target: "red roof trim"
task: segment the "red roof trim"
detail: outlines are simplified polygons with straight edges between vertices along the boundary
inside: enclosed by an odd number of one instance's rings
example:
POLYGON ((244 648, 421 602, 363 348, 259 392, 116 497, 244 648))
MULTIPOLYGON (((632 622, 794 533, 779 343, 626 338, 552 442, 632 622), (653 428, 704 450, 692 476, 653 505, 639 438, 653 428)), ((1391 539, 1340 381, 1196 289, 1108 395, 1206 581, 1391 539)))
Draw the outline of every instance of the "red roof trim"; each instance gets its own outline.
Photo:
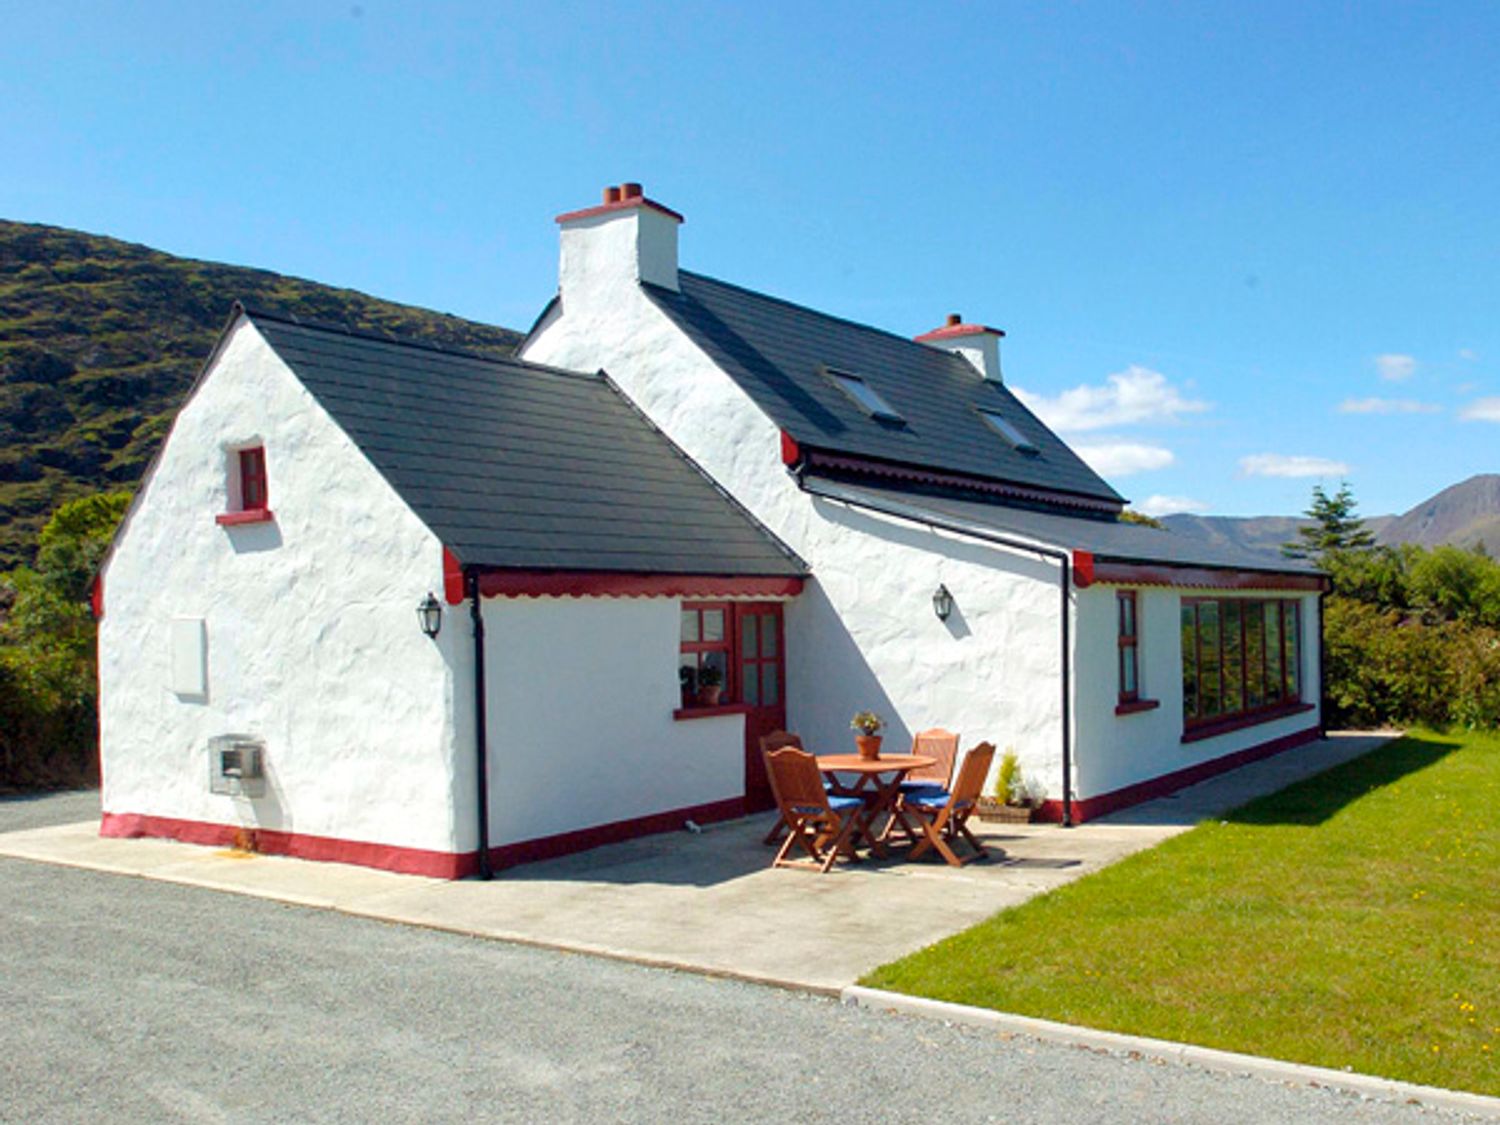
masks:
POLYGON ((1092 562, 1089 582, 1081 581, 1082 572, 1078 561, 1083 552, 1075 552, 1075 571, 1079 573, 1081 587, 1095 582, 1119 585, 1147 585, 1239 590, 1263 589, 1309 591, 1324 591, 1329 588, 1329 579, 1320 575, 1182 566, 1160 563, 1092 562))
POLYGON ((1079 588, 1085 588, 1095 583, 1095 562, 1094 555, 1090 552, 1075 550, 1072 554, 1073 561, 1074 581, 1079 588))
POLYGON ((445 600, 451 605, 456 605, 462 602, 465 596, 464 581, 461 563, 455 554, 446 545, 442 552, 443 583, 445 600))
POLYGON ((805 580, 800 577, 779 577, 639 574, 608 572, 564 572, 491 570, 480 574, 479 582, 481 595, 488 597, 529 597, 552 596, 587 597, 764 597, 793 596, 801 592, 805 580))
POLYGON ((591 217, 639 208, 650 208, 680 223, 685 221, 684 216, 652 200, 642 197, 634 197, 561 214, 556 217, 555 221, 560 224, 591 217))
POLYGON ((104 612, 104 577, 102 571, 96 574, 89 586, 88 590, 89 600, 93 615, 96 620, 102 619, 104 612))
POLYGON ((978 324, 958 324, 960 325, 945 326, 914 337, 914 342, 924 343, 935 342, 976 335, 991 334, 1002 338, 1006 335, 1003 330, 978 324))
POLYGON ((781 455, 783 462, 786 466, 794 466, 802 459, 802 453, 799 445, 791 435, 783 430, 780 435, 781 445, 781 455))
POLYGON ((1114 514, 1120 510, 1122 503, 963 475, 922 469, 899 464, 804 450, 805 459, 810 468, 823 467, 936 485, 963 488, 1009 497, 1114 514))

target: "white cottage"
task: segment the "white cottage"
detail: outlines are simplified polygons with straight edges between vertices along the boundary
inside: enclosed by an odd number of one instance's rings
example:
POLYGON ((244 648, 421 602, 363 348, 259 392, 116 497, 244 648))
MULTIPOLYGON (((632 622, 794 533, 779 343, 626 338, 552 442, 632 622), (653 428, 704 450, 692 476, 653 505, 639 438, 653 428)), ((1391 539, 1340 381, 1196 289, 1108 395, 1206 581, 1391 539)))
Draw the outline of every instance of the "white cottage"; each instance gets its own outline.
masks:
MULTIPOLYGON (((605 367, 632 401, 811 567, 813 581, 785 612, 788 718, 810 747, 841 747, 852 712, 870 707, 890 719, 897 744, 917 730, 938 725, 1018 751, 1026 772, 1042 780, 1052 819, 1078 822, 1316 738, 1320 732, 1320 574, 1308 567, 1182 541, 1168 533, 1118 520, 1124 501, 1008 391, 1001 371, 1000 331, 954 317, 913 341, 678 268, 679 215, 629 184, 606 189, 601 205, 561 215, 560 289, 522 345, 524 357, 570 367, 605 367)), ((732 700, 754 688, 731 667, 732 700)))
POLYGON ((563 215, 560 288, 522 346, 524 362, 490 359, 237 309, 143 484, 99 578, 103 833, 166 836, 450 877, 769 807, 758 736, 786 726, 816 749, 846 749, 855 710, 881 712, 895 744, 932 725, 1015 749, 1049 794, 1048 815, 1071 824, 1315 738, 1320 728, 1319 573, 1182 542, 1170 534, 1119 522, 1123 500, 1005 389, 996 330, 957 320, 914 341, 678 269, 678 216, 629 184, 607 190, 602 205, 563 215))

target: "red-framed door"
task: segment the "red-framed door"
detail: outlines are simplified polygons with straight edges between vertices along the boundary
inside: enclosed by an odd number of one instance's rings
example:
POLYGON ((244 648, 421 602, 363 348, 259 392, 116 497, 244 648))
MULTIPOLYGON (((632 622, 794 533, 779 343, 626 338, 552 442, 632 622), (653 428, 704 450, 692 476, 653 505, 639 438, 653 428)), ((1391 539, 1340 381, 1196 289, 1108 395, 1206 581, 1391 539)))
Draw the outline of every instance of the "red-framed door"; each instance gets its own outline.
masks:
POLYGON ((747 707, 745 722, 745 799, 747 811, 759 811, 771 808, 774 804, 760 751, 759 742, 761 736, 786 727, 785 641, 781 603, 734 603, 734 682, 738 701, 747 707))

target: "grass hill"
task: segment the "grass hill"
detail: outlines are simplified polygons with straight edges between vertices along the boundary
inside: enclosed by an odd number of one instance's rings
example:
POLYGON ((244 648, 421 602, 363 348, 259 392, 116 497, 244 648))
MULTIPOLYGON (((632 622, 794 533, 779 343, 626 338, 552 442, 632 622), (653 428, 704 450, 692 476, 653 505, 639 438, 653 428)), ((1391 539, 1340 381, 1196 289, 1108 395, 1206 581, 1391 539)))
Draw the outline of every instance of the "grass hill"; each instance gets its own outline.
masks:
POLYGON ((0 220, 0 572, 29 560, 37 532, 58 503, 92 491, 135 485, 236 301, 297 316, 500 355, 513 353, 519 333, 266 271, 176 257, 147 247, 61 228, 0 220))

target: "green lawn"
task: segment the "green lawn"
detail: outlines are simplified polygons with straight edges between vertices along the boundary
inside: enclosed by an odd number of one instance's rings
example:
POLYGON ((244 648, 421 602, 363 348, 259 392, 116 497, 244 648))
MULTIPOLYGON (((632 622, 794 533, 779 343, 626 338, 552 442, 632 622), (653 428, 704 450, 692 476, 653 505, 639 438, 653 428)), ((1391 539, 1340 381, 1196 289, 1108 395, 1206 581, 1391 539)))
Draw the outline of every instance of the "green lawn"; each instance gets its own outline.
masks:
POLYGON ((870 974, 865 985, 1016 1013, 1493 1095, 1500 1094, 1500 736, 1417 733, 1198 828, 870 974))

